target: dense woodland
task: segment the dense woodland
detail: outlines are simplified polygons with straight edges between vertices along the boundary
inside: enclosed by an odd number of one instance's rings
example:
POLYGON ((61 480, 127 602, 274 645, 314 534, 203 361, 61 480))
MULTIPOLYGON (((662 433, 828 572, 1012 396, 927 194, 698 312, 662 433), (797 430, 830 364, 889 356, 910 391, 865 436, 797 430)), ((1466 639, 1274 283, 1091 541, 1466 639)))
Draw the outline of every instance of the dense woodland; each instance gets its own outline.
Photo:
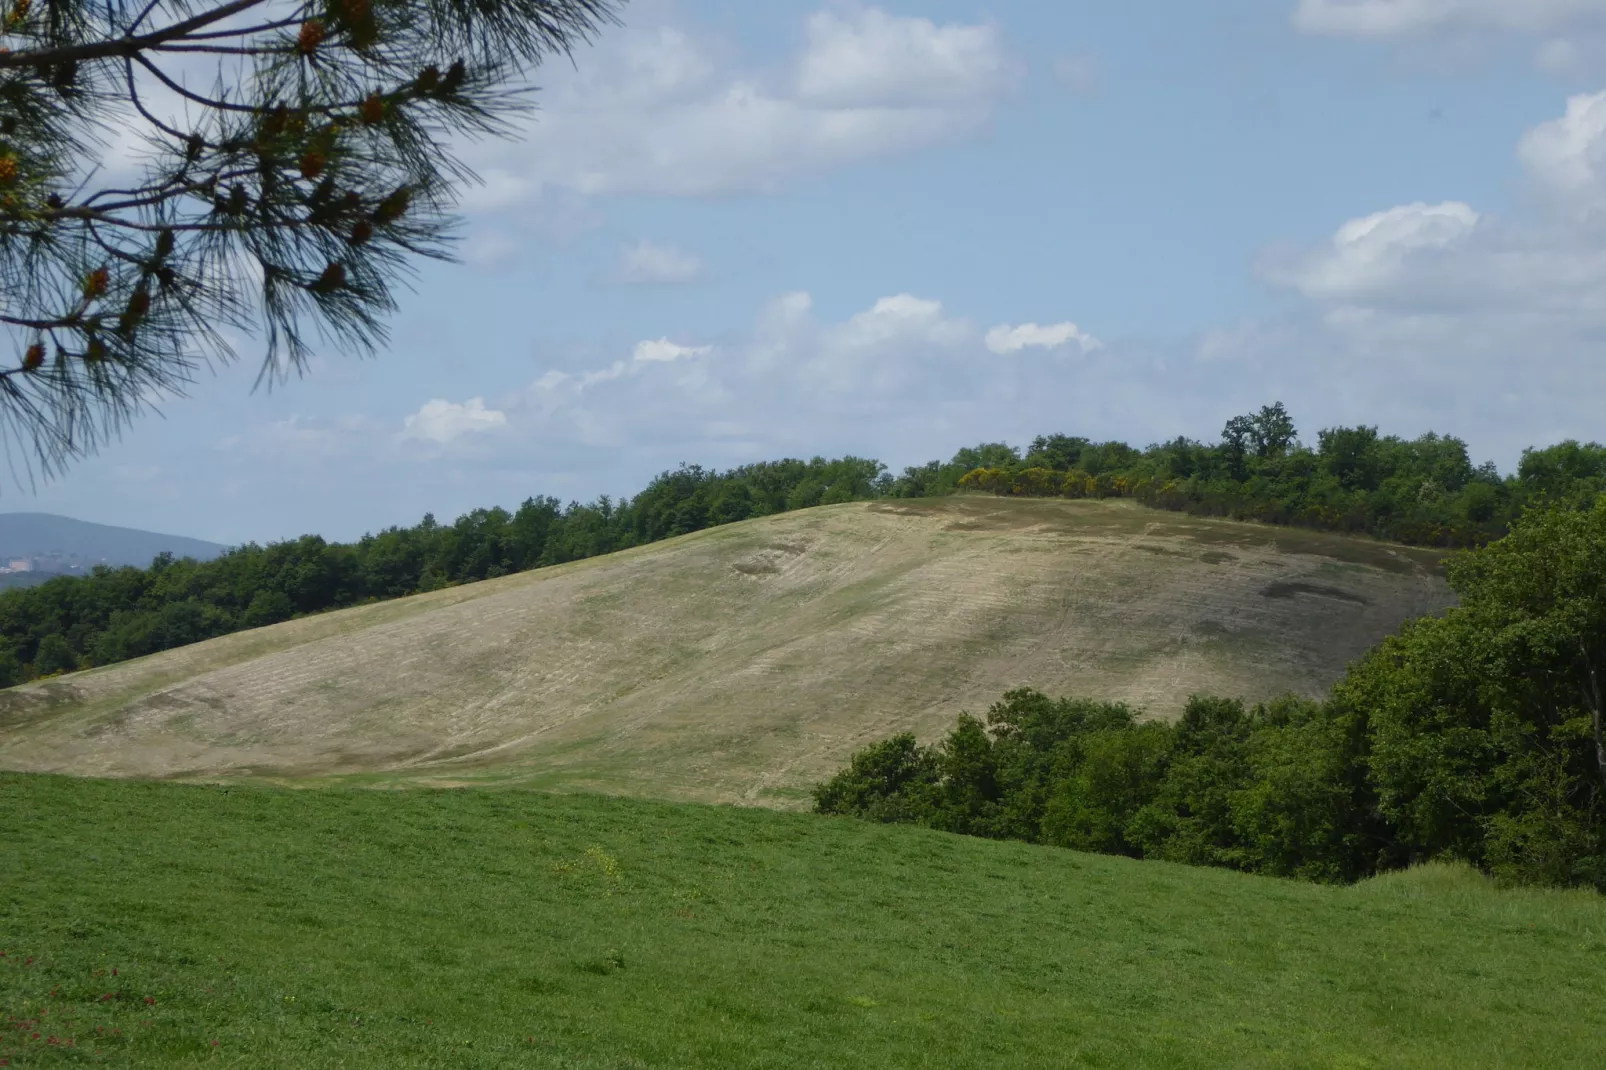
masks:
POLYGON ((1447 575, 1461 602, 1442 616, 1416 619, 1354 664, 1324 702, 1291 697, 1246 709, 1241 701, 1196 695, 1177 724, 1140 720, 1122 705, 1011 691, 981 719, 966 714, 940 744, 923 746, 906 733, 855 754, 849 767, 816 790, 816 810, 889 822, 910 822, 961 833, 1324 881, 1352 880, 1436 857, 1462 859, 1515 882, 1606 887, 1606 499, 1604 494, 1587 510, 1565 502, 1529 509, 1505 538, 1451 557, 1447 575))
POLYGON ((345 545, 310 535, 287 542, 239 547, 210 562, 158 558, 149 568, 97 568, 90 576, 56 578, 32 589, 0 592, 0 685, 110 663, 297 616, 412 594, 602 554, 722 524, 811 506, 886 497, 927 497, 964 491, 1074 497, 1128 497, 1153 507, 1358 533, 1423 545, 1475 547, 1501 535, 1527 503, 1542 499, 1585 501, 1606 488, 1606 447, 1569 442, 1525 453, 1517 473, 1502 477, 1490 463, 1474 467, 1463 441, 1431 434, 1407 441, 1364 427, 1323 429, 1312 448, 1303 446, 1281 404, 1229 421, 1216 444, 1180 439, 1142 449, 1059 434, 1037 437, 1025 451, 1000 443, 982 444, 893 476, 880 462, 852 457, 760 463, 719 472, 688 465, 661 475, 633 498, 564 504, 552 497, 530 497, 514 511, 496 508, 473 510, 448 525, 428 516, 411 528, 393 527, 345 545))
MULTIPOLYGON (((1227 423, 1221 441, 1212 446, 1181 438, 1140 451, 1123 444, 1056 435, 1038 437, 1023 454, 998 444, 970 452, 977 463, 957 481, 960 488, 1016 496, 1133 497, 1150 506, 1199 514, 1364 534, 1417 546, 1476 547, 1502 535, 1527 503, 1543 498, 1585 501, 1606 488, 1606 447, 1569 441, 1549 448, 1526 451, 1515 474, 1503 478, 1491 461, 1475 467, 1462 440, 1430 433, 1412 440, 1380 435, 1374 426, 1322 429, 1313 447, 1300 445, 1290 416, 1279 403, 1227 423)), ((928 465, 936 484, 944 467, 928 465)))

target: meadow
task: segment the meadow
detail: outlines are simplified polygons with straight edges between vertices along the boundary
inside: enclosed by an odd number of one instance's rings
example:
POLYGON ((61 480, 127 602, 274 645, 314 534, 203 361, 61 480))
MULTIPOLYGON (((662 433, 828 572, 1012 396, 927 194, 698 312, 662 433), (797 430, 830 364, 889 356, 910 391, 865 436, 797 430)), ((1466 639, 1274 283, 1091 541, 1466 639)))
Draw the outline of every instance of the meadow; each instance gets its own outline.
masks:
POLYGON ((1592 893, 1498 888, 1470 869, 1439 864, 1339 888, 796 813, 513 790, 295 790, 244 784, 213 786, 5 774, 0 787, 0 1066, 488 1067, 1597 1067, 1606 1026, 1606 900, 1592 893))

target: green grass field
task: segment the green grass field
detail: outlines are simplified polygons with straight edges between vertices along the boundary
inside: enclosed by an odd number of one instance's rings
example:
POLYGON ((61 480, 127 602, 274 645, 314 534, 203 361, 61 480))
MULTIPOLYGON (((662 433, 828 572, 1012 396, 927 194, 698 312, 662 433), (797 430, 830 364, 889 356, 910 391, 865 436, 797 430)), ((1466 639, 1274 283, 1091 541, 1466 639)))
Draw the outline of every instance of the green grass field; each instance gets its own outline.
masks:
POLYGON ((1589 894, 1497 890, 1469 871, 1439 866, 1339 889, 781 812, 517 791, 288 790, 0 775, 0 1063, 8 1066, 475 1067, 1600 1067, 1606 1021, 1606 901, 1589 894))

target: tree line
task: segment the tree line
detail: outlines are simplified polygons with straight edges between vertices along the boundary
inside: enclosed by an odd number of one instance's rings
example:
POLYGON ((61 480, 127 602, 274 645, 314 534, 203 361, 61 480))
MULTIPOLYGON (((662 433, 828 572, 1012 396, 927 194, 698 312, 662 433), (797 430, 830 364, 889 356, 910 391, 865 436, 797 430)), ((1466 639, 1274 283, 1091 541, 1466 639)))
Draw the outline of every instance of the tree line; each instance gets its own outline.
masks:
POLYGON ((596 556, 722 524, 799 508, 865 499, 888 493, 891 482, 879 462, 851 457, 758 463, 721 472, 690 465, 659 475, 635 498, 615 500, 605 495, 588 504, 532 496, 511 512, 501 508, 475 509, 446 526, 429 514, 413 527, 392 527, 344 545, 313 535, 267 545, 246 544, 207 562, 160 556, 147 568, 99 566, 83 577, 59 577, 36 587, 0 593, 0 685, 111 663, 299 616, 384 600, 596 556))
POLYGON ((948 737, 928 747, 908 733, 868 746, 814 792, 817 812, 910 823, 961 833, 1320 881, 1349 881, 1434 858, 1463 859, 1512 882, 1606 888, 1606 494, 1590 506, 1552 501, 1529 509, 1503 539, 1450 556, 1447 575, 1461 602, 1441 616, 1416 619, 1361 658, 1321 702, 1290 696, 1248 708, 1238 699, 1194 695, 1177 723, 1143 720, 1125 704, 1046 696, 1029 688, 1008 692, 982 719, 963 713, 948 737))
POLYGON ((878 461, 854 457, 766 462, 720 471, 687 464, 660 475, 635 497, 563 503, 552 497, 529 497, 515 510, 477 509, 446 525, 427 515, 417 526, 389 528, 344 545, 312 535, 267 545, 242 545, 209 562, 159 557, 149 568, 96 568, 88 576, 56 578, 31 589, 0 592, 0 686, 115 662, 302 615, 398 597, 608 553, 723 524, 810 506, 871 499, 932 497, 968 491, 1015 495, 1130 498, 1152 507, 1357 533, 1422 545, 1478 546, 1500 536, 1527 503, 1542 500, 1581 501, 1606 488, 1606 447, 1569 442, 1525 453, 1516 473, 1502 477, 1491 463, 1473 467, 1463 441, 1433 434, 1406 441, 1365 426, 1322 430, 1314 448, 1302 446, 1281 403, 1229 421, 1214 445, 1182 438, 1144 448, 1059 434, 1036 437, 1024 451, 1003 443, 983 443, 893 475, 878 461))
POLYGON ((1528 503, 1542 499, 1582 501, 1606 488, 1606 447, 1569 441, 1548 448, 1525 450, 1516 473, 1503 477, 1491 461, 1474 467, 1463 440, 1429 433, 1412 440, 1380 435, 1376 426, 1336 427, 1319 431, 1314 447, 1300 444, 1291 418, 1280 403, 1229 421, 1215 445, 1179 438, 1140 451, 1119 442, 1098 443, 1061 434, 1037 437, 1023 454, 1005 445, 989 447, 987 460, 960 478, 959 488, 1004 495, 1079 498, 1131 497, 1154 508, 1367 535, 1407 544, 1442 547, 1473 547, 1500 537, 1528 503))

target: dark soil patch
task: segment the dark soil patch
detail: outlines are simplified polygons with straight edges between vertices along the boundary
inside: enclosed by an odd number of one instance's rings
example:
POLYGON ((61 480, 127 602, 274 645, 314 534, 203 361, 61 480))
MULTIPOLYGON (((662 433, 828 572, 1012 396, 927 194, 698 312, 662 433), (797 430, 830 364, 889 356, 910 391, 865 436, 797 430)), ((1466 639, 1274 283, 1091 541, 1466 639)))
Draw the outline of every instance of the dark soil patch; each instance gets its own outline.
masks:
POLYGON ((1301 594, 1334 599, 1354 604, 1367 605, 1371 604, 1370 600, 1362 596, 1336 588, 1322 585, 1297 582, 1274 582, 1266 587, 1261 593, 1263 597, 1287 599, 1301 594))

